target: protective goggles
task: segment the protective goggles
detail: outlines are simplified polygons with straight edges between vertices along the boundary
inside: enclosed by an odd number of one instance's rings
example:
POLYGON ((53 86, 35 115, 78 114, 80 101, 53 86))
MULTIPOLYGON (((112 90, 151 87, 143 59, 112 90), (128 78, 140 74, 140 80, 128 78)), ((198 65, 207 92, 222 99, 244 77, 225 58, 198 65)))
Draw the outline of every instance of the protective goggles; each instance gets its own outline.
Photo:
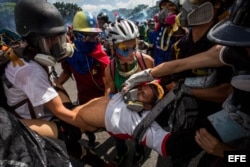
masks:
POLYGON ((132 47, 128 47, 123 44, 119 44, 116 48, 116 50, 118 53, 120 55, 124 57, 128 57, 131 53, 136 51, 136 44, 132 47))
POLYGON ((100 33, 88 33, 78 32, 74 32, 74 34, 77 40, 88 41, 99 41, 101 36, 100 37, 100 33))
POLYGON ((43 37, 39 38, 38 42, 39 52, 43 53, 44 54, 50 55, 56 58, 56 59, 60 59, 65 53, 65 50, 63 46, 66 42, 66 38, 65 34, 61 34, 63 35, 59 35, 51 37, 43 37))

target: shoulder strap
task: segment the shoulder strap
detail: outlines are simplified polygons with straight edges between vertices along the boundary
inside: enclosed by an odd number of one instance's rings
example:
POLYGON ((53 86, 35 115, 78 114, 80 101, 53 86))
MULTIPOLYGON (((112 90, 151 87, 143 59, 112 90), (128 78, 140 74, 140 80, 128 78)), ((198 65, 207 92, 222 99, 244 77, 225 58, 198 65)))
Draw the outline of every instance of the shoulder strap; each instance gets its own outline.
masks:
POLYGON ((144 59, 142 55, 142 52, 136 52, 136 57, 140 66, 142 70, 147 69, 147 67, 145 63, 144 59))
POLYGON ((110 72, 111 76, 113 79, 114 81, 115 73, 115 58, 113 57, 110 62, 110 72))
POLYGON ((180 48, 178 48, 177 44, 178 46, 178 42, 177 42, 175 43, 173 49, 174 47, 175 58, 178 59, 179 59, 180 48))
POLYGON ((10 107, 12 110, 13 114, 17 117, 22 119, 22 117, 14 110, 17 108, 25 104, 26 102, 28 105, 28 106, 30 113, 32 119, 36 119, 36 115, 33 107, 29 99, 28 98, 23 100, 22 101, 15 105, 10 107))
POLYGON ((1 105, 5 105, 2 107, 8 108, 6 109, 11 110, 14 115, 19 118, 22 118, 15 110, 19 107, 25 104, 26 102, 28 105, 29 111, 32 119, 36 119, 36 115, 33 107, 29 99, 27 98, 21 101, 15 105, 13 106, 9 106, 7 103, 7 99, 4 92, 4 86, 5 84, 8 89, 12 87, 12 83, 9 81, 5 75, 6 74, 2 74, 1 77, 1 90, 2 88, 1 93, 1 105))

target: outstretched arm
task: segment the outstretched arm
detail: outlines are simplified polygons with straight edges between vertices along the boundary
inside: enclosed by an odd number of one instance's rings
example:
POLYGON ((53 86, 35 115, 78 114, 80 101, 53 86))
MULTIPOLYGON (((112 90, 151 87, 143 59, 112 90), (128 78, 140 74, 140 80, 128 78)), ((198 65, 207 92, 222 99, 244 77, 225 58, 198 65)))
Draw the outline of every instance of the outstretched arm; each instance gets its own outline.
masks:
MULTIPOLYGON (((72 122, 72 124, 78 127, 83 131, 95 131, 99 129, 97 128, 105 128, 105 120, 106 108, 108 103, 110 99, 109 96, 103 96, 99 98, 96 98, 82 105, 78 106, 71 111, 67 109, 65 109, 65 110, 69 111, 67 116, 63 114, 64 110, 64 107, 62 108, 59 104, 58 108, 62 113, 57 114, 56 116, 67 122, 72 122)), ((43 120, 36 119, 34 120, 31 119, 27 120, 23 119, 22 122, 24 123, 33 130, 40 134, 40 135, 55 138, 57 138, 58 133, 56 123, 43 120)))
POLYGON ((219 55, 222 47, 223 46, 217 45, 204 52, 199 53, 195 55, 183 59, 179 59, 171 61, 165 62, 151 69, 151 73, 150 74, 155 78, 161 77, 163 76, 172 74, 187 70, 206 67, 215 67, 222 66, 223 64, 220 60, 219 55))
POLYGON ((176 73, 183 71, 192 69, 196 68, 209 67, 214 67, 223 66, 223 64, 220 60, 219 56, 222 46, 218 45, 217 45, 204 52, 182 59, 181 59, 165 62, 149 70, 148 69, 132 75, 124 84, 124 88, 123 88, 122 92, 125 93, 133 87, 137 85, 142 82, 153 80, 155 78, 157 78, 176 73))

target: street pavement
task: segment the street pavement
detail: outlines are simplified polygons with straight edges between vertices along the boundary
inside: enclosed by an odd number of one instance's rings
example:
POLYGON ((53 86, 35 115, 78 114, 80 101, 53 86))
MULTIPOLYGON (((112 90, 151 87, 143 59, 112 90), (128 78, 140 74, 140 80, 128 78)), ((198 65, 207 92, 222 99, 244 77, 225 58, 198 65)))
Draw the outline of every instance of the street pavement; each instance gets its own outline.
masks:
MULTIPOLYGON (((106 161, 111 161, 114 157, 116 153, 115 144, 115 142, 113 138, 105 131, 99 131, 95 133, 96 135, 96 139, 95 148, 93 149, 100 157, 106 161)), ((161 157, 158 153, 148 148, 145 148, 146 157, 141 167, 172 167, 171 158, 165 158, 161 157)), ((72 102, 75 102, 77 98, 77 91, 74 79, 70 79, 63 85, 66 90, 69 94, 72 102)), ((131 164, 134 151, 134 141, 130 140, 127 140, 126 142, 130 150, 129 154, 126 158, 126 161, 122 167, 135 167, 137 166, 131 164)), ((195 167, 197 162, 198 162, 199 156, 198 156, 190 163, 189 167, 195 167)), ((59 75, 61 71, 60 64, 56 64, 55 69, 59 75)), ((84 133, 80 142, 82 142, 82 143, 87 140, 87 139, 84 133)))

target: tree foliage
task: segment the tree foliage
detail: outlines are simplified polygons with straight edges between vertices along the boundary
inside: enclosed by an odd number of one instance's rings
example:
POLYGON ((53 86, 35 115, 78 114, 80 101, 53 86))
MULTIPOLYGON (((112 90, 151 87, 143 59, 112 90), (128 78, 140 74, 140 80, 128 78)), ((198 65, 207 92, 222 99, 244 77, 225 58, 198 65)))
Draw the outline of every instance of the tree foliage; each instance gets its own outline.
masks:
POLYGON ((1 15, 0 24, 0 28, 5 28, 10 30, 15 31, 14 13, 14 9, 16 2, 4 2, 0 3, 0 17, 1 15))
MULTIPOLYGON (((99 12, 103 11, 107 13, 112 22, 115 18, 114 13, 118 13, 122 17, 130 19, 134 21, 143 21, 146 19, 152 18, 155 13, 159 11, 157 6, 149 7, 146 5, 142 4, 137 6, 133 9, 120 8, 115 10, 109 11, 107 9, 103 9, 99 12)), ((7 28, 13 31, 15 31, 14 13, 14 9, 15 5, 18 0, 0 0, 0 13, 1 17, 0 22, 0 28, 7 28)), ((71 3, 67 3, 67 1, 63 2, 59 2, 53 3, 60 12, 61 13, 63 18, 66 25, 71 24, 72 24, 73 18, 76 12, 78 11, 82 11, 82 8, 80 7, 76 4, 71 3)))
POLYGON ((72 21, 74 16, 77 11, 81 11, 82 10, 77 4, 69 3, 59 2, 58 2, 54 3, 54 4, 58 10, 59 10, 63 17, 65 23, 67 24, 71 24, 72 21))

